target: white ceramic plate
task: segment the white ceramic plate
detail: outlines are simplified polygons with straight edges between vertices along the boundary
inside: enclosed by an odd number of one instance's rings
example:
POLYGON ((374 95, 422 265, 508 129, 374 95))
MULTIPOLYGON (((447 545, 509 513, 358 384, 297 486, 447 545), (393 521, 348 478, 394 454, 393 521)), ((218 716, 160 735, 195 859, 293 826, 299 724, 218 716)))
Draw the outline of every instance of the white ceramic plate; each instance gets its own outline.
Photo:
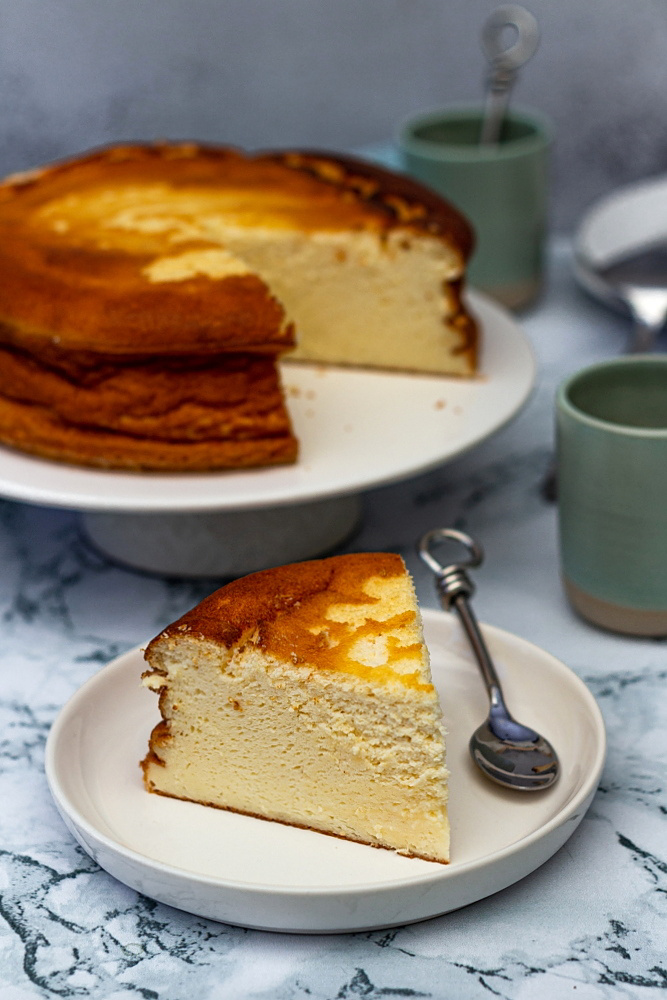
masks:
POLYGON ((583 817, 597 787, 605 755, 605 732, 599 708, 586 687, 566 666, 539 648, 494 627, 484 629, 516 717, 540 730, 554 744, 562 762, 562 777, 549 791, 533 794, 505 791, 486 780, 471 763, 467 749, 468 736, 486 714, 486 694, 456 619, 441 611, 424 612, 425 634, 449 732, 448 754, 451 777, 452 862, 447 867, 308 831, 146 793, 137 762, 145 755, 149 732, 159 717, 156 696, 140 686, 142 655, 137 649, 117 659, 88 681, 62 710, 48 738, 45 767, 52 794, 66 824, 84 849, 110 874, 148 896, 200 916, 258 929, 311 933, 356 931, 414 922, 461 907, 507 887, 542 864, 568 839, 583 817))
POLYGON ((597 281, 586 266, 603 267, 641 247, 667 241, 667 177, 663 176, 621 188, 598 200, 588 209, 575 234, 574 241, 574 274, 585 290, 604 303, 620 311, 627 311, 626 307, 603 282, 597 281))
POLYGON ((480 376, 472 380, 284 364, 283 377, 288 403, 302 450, 296 465, 238 472, 191 474, 136 474, 73 467, 39 459, 0 446, 0 496, 34 503, 92 511, 96 510, 143 513, 242 510, 297 504, 356 492, 418 474, 470 448, 506 423, 524 404, 534 383, 535 365, 529 342, 509 314, 479 294, 471 293, 471 308, 480 320, 483 331, 480 376))

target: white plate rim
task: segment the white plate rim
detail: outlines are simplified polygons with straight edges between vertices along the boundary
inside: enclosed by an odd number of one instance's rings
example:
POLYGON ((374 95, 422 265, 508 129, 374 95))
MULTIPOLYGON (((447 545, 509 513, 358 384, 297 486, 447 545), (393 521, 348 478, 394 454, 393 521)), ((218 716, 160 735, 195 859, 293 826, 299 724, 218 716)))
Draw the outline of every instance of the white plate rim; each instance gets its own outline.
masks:
POLYGON ((482 330, 482 361, 480 374, 471 381, 427 375, 400 375, 404 379, 451 389, 467 385, 482 385, 498 375, 497 371, 484 372, 485 344, 491 342, 493 351, 501 355, 500 347, 508 344, 518 363, 519 374, 508 379, 503 373, 502 412, 490 414, 483 427, 425 456, 412 455, 402 465, 375 472, 367 465, 351 479, 328 483, 304 470, 303 463, 237 472, 233 470, 209 473, 166 474, 117 473, 111 470, 89 469, 53 462, 0 446, 0 496, 24 502, 76 510, 139 513, 188 513, 262 509, 328 499, 385 485, 427 472, 469 450, 506 425, 526 403, 534 387, 536 376, 536 359, 531 343, 512 315, 482 293, 470 289, 467 295, 471 310, 479 316, 482 330))
MULTIPOLYGON (((96 829, 64 793, 58 775, 58 744, 67 727, 68 717, 96 686, 105 670, 123 670, 127 661, 142 653, 143 646, 135 647, 113 660, 85 682, 64 705, 54 722, 47 738, 45 758, 45 771, 50 792, 62 816, 84 831, 89 837, 120 857, 146 869, 197 885, 261 896, 270 895, 280 897, 344 897, 367 893, 378 895, 408 888, 449 881, 499 863, 523 851, 571 821, 581 820, 597 788, 606 758, 606 731, 601 711, 593 695, 578 675, 550 653, 520 637, 494 626, 482 625, 482 630, 488 641, 518 643, 525 651, 549 660, 551 667, 565 676, 577 691, 579 698, 586 708, 595 733, 596 747, 594 763, 577 790, 548 821, 518 840, 499 850, 463 863, 444 866, 434 864, 432 872, 375 882, 338 886, 331 884, 301 886, 260 884, 204 875, 158 861, 116 842, 106 834, 96 829)), ((444 613, 429 609, 421 609, 425 623, 439 621, 444 613)), ((551 856, 551 852, 540 861, 540 865, 551 856)))

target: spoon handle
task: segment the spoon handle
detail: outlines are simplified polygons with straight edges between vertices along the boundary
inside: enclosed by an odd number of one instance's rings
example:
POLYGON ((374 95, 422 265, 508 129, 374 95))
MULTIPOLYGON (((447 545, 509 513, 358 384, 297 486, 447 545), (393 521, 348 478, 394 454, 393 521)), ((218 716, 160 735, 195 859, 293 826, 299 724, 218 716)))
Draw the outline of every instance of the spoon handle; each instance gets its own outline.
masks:
POLYGON ((494 145, 500 141, 502 126, 506 116, 511 91, 519 69, 532 57, 539 44, 539 28, 536 20, 530 12, 518 4, 507 4, 494 10, 483 25, 482 34, 482 45, 489 63, 489 73, 484 115, 479 142, 484 145, 494 145), (515 34, 513 40, 508 45, 507 34, 508 29, 515 34))
MULTIPOLYGON (((453 605, 465 630, 483 677, 491 703, 493 709, 504 705, 499 678, 485 642, 482 635, 475 615, 465 595, 460 593, 451 599, 449 606, 453 605)), ((445 598, 442 605, 445 606, 445 598)))
POLYGON ((665 323, 652 323, 647 321, 640 317, 636 317, 628 348, 628 353, 648 353, 654 349, 655 341, 665 323))
POLYGON ((558 762, 552 746, 536 732, 512 718, 505 704, 499 678, 468 599, 476 590, 466 571, 467 567, 479 566, 484 557, 481 546, 466 534, 453 528, 436 528, 420 538, 418 549, 420 557, 435 574, 438 593, 445 611, 455 608, 468 639, 486 686, 491 705, 487 720, 475 731, 470 742, 472 757, 487 776, 503 785, 524 788, 545 787, 554 781, 558 772, 558 762), (535 773, 528 783, 516 781, 515 768, 527 750, 541 753, 539 768, 546 766, 550 775, 538 785, 534 783, 535 773), (468 559, 444 566, 432 553, 433 546, 446 541, 459 542, 468 552, 468 559), (509 754, 500 770, 498 766, 498 754, 509 754))
POLYGON ((489 83, 484 108, 484 113, 479 142, 483 145, 495 145, 499 143, 503 124, 505 120, 509 103, 511 90, 514 80, 512 75, 505 76, 494 76, 489 83))
POLYGON ((468 598, 474 594, 475 588, 465 569, 480 566, 483 560, 483 551, 480 545, 467 535, 454 529, 435 529, 422 536, 418 547, 419 555, 436 575, 436 586, 443 608, 447 610, 455 609, 469 640, 480 669, 493 705, 503 705, 500 681, 468 598), (433 554, 432 548, 440 542, 455 541, 468 551, 468 559, 444 566, 433 554))
POLYGON ((466 632, 485 683, 490 702, 490 709, 488 723, 491 732, 501 740, 535 742, 540 738, 538 733, 514 720, 505 703, 500 681, 471 607, 465 595, 457 594, 451 601, 466 632))

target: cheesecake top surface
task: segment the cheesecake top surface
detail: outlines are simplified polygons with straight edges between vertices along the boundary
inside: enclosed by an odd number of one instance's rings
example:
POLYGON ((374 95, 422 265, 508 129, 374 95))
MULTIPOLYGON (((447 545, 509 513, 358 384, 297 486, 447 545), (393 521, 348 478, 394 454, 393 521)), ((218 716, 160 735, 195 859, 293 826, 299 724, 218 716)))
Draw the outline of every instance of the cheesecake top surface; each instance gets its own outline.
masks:
POLYGON ((231 648, 248 644, 289 665, 346 673, 377 681, 398 680, 411 687, 431 689, 430 678, 423 670, 428 658, 421 638, 421 629, 413 587, 401 557, 391 553, 356 553, 283 566, 248 575, 219 589, 171 625, 148 645, 145 657, 154 668, 160 670, 160 648, 183 639, 203 639, 231 648))
POLYGON ((275 239, 276 234, 350 231, 383 234, 397 227, 442 237, 466 260, 473 242, 469 225, 455 209, 417 182, 362 161, 315 152, 281 152, 247 155, 233 149, 185 143, 116 146, 6 179, 0 186, 0 337, 5 340, 49 339, 66 348, 138 353, 153 350, 256 350, 277 353, 293 344, 293 334, 271 292, 244 262, 224 247, 224 232, 253 231, 275 239))
POLYGON ((460 213, 432 191, 408 177, 352 157, 322 152, 281 151, 250 154, 228 147, 165 143, 115 146, 9 177, 0 185, 0 224, 12 219, 36 239, 40 233, 45 240, 59 234, 63 244, 90 245, 105 250, 104 243, 138 254, 164 249, 165 243, 188 242, 188 224, 210 211, 218 212, 232 225, 308 231, 365 228, 381 230, 401 225, 445 236, 467 257, 471 249, 472 230, 460 213))

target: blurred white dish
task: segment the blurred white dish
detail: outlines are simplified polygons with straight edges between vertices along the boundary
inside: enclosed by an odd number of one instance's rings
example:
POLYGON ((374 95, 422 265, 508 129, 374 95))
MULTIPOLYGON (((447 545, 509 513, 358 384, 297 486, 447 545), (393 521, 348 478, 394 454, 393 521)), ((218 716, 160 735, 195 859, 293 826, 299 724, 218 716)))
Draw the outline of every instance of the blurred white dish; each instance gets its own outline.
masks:
POLYGON ((574 236, 574 273, 582 287, 600 301, 619 311, 628 312, 627 307, 604 282, 597 280, 592 270, 602 268, 640 248, 667 242, 667 176, 656 178, 623 187, 599 199, 587 210, 574 236))
POLYGON ((534 356, 525 335, 507 312, 478 293, 470 293, 471 307, 482 323, 481 375, 471 380, 291 364, 283 367, 286 395, 302 450, 296 465, 241 471, 181 474, 147 474, 89 469, 44 460, 0 447, 0 496, 27 502, 90 511, 110 511, 143 514, 256 510, 309 502, 355 493, 424 472, 472 447, 505 424, 525 403, 535 380, 534 356))
POLYGON ((156 696, 139 685, 143 662, 139 649, 130 652, 109 664, 85 684, 65 706, 51 729, 46 748, 46 775, 57 806, 73 835, 100 866, 124 883, 150 897, 204 917, 259 929, 311 933, 359 931, 418 921, 464 906, 502 889, 527 875, 554 854, 577 828, 596 791, 605 757, 605 731, 598 705, 581 680, 561 662, 526 641, 493 627, 483 628, 516 717, 530 720, 558 749, 563 773, 555 786, 543 793, 528 795, 507 791, 486 780, 472 764, 467 749, 468 737, 487 711, 486 693, 456 618, 439 611, 424 611, 425 634, 448 729, 448 761, 451 773, 452 862, 448 867, 304 830, 146 793, 137 763, 146 753, 149 732, 159 718, 156 696))

